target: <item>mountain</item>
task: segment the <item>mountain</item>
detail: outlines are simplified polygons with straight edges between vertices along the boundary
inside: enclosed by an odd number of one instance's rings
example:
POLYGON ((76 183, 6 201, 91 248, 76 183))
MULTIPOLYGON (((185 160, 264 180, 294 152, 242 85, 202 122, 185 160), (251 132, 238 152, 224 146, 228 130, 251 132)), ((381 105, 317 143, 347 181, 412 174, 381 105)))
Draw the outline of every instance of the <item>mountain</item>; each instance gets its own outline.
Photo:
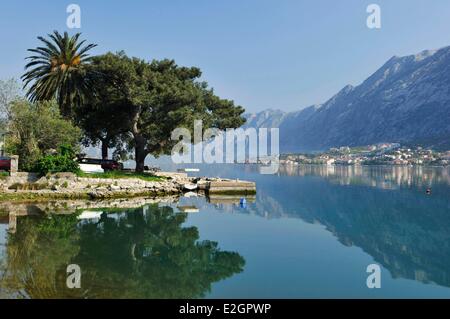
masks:
POLYGON ((287 113, 277 110, 269 110, 253 114, 247 114, 247 127, 280 127, 280 147, 282 152, 326 150, 331 147, 365 145, 386 142, 396 142, 404 144, 414 144, 441 149, 450 149, 450 46, 437 50, 428 50, 415 55, 400 57, 393 57, 361 84, 355 87, 348 85, 322 105, 314 105, 296 112, 287 113))

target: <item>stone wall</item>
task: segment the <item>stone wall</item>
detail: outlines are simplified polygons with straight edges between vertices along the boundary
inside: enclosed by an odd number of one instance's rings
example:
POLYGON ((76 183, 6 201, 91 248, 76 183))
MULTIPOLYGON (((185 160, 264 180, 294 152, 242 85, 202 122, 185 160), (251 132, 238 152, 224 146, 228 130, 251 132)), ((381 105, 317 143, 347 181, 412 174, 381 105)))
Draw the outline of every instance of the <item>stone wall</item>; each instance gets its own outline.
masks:
POLYGON ((32 173, 12 173, 11 176, 3 176, 0 180, 0 199, 4 200, 23 199, 69 199, 84 198, 99 199, 121 197, 150 196, 163 196, 179 194, 183 192, 183 185, 192 179, 184 179, 183 176, 177 176, 173 178, 162 179, 161 181, 148 181, 137 178, 119 178, 115 179, 107 178, 79 177, 72 173, 58 173, 41 177, 32 173))
POLYGON ((66 199, 100 199, 124 197, 151 196, 164 196, 181 194, 188 189, 187 185, 193 186, 200 191, 210 193, 239 194, 254 194, 256 191, 256 186, 254 182, 249 182, 237 180, 193 178, 181 173, 164 173, 164 178, 159 181, 149 181, 137 178, 119 178, 115 179, 107 178, 79 177, 72 173, 58 173, 41 177, 33 173, 21 173, 12 173, 11 176, 3 176, 0 180, 0 200, 23 200, 66 199))
POLYGON ((22 184, 22 185, 30 183, 34 183, 39 179, 37 174, 33 173, 17 172, 12 172, 11 171, 10 176, 1 176, 0 179, 0 191, 7 191, 12 185, 17 184, 22 184))

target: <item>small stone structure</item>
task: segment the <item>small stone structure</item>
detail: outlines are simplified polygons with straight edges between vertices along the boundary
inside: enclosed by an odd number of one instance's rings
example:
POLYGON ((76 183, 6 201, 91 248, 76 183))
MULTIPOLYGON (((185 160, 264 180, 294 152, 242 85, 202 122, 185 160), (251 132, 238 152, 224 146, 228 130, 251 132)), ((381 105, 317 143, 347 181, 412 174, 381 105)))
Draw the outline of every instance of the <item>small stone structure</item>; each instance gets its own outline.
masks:
POLYGON ((210 194, 256 194, 256 186, 255 182, 243 181, 239 180, 223 179, 212 179, 206 178, 208 179, 202 179, 197 182, 198 188, 210 194))
POLYGON ((15 173, 18 172, 19 162, 19 156, 15 155, 13 155, 9 158, 11 158, 10 171, 11 173, 15 173))

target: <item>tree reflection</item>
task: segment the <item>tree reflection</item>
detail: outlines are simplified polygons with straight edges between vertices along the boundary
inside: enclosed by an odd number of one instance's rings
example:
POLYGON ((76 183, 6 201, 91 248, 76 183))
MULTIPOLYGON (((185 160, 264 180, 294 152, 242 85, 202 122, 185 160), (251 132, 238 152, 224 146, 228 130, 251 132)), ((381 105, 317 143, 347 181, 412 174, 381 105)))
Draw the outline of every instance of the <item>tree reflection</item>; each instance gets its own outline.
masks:
POLYGON ((211 288, 211 284, 231 276, 242 271, 245 263, 244 259, 238 253, 221 251, 215 241, 199 241, 199 234, 196 227, 183 227, 187 214, 175 213, 171 207, 158 207, 157 205, 109 215, 103 212, 100 219, 94 222, 79 222, 75 215, 55 216, 39 219, 21 218, 16 234, 10 234, 7 250, 8 254, 7 269, 2 285, 17 291, 23 291, 23 295, 33 298, 71 297, 84 298, 196 298, 203 297, 211 288), (70 264, 78 264, 81 268, 81 289, 67 289, 66 284, 66 267, 70 264))
POLYGON ((77 242, 79 238, 76 227, 78 221, 76 215, 55 215, 48 218, 44 218, 33 216, 18 219, 18 226, 21 231, 9 235, 6 250, 6 264, 0 286, 7 288, 17 297, 53 298, 58 296, 61 289, 65 287, 65 270, 73 257, 79 253, 79 246, 77 242))

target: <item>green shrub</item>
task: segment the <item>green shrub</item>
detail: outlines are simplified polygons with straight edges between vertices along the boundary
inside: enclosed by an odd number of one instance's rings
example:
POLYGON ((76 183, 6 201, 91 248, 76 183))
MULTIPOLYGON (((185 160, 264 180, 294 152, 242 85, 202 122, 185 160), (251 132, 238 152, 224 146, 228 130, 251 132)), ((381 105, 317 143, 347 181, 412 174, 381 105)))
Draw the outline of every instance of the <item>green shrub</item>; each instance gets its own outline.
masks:
POLYGON ((38 160, 35 166, 35 171, 43 176, 49 173, 68 172, 75 173, 79 173, 79 164, 74 160, 75 156, 71 148, 66 146, 62 146, 58 155, 48 155, 43 157, 38 160))
POLYGON ((81 137, 81 130, 73 125, 71 121, 62 117, 60 113, 58 104, 55 100, 33 103, 29 103, 26 99, 19 98, 10 103, 10 110, 8 113, 8 133, 5 137, 5 151, 9 154, 19 155, 19 169, 22 171, 33 171, 38 160, 54 150, 58 150, 61 145, 70 145, 76 148, 81 137))
POLYGON ((8 178, 10 175, 10 173, 8 172, 0 172, 0 180, 4 180, 8 178))

